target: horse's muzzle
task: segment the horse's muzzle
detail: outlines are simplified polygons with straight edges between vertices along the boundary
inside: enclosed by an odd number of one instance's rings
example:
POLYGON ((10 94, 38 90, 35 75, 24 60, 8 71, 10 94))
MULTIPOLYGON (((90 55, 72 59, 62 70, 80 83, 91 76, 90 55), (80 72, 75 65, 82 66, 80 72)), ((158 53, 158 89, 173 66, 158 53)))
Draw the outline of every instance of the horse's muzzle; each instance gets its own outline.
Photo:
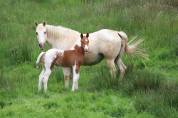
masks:
POLYGON ((43 50, 44 49, 44 45, 43 44, 39 44, 40 49, 43 50))

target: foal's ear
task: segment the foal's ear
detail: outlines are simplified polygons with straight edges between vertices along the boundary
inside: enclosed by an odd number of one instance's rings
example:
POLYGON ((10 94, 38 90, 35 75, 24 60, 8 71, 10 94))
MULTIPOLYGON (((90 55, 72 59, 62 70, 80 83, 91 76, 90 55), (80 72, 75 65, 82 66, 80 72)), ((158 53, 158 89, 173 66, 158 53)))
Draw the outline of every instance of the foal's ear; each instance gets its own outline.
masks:
POLYGON ((47 25, 46 24, 46 22, 43 22, 43 26, 47 25))
POLYGON ((36 21, 35 23, 36 27, 38 24, 36 21))
POLYGON ((89 37, 89 33, 87 33, 86 35, 87 39, 89 37))
POLYGON ((83 34, 81 32, 80 38, 81 36, 81 40, 83 38, 83 34))

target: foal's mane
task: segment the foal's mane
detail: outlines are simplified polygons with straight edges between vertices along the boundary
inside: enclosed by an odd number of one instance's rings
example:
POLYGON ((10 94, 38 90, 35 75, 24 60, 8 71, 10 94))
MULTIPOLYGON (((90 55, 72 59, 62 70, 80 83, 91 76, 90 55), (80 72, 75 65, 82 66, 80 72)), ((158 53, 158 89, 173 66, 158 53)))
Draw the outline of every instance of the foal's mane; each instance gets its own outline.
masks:
POLYGON ((68 28, 61 26, 46 25, 47 31, 47 36, 48 38, 57 39, 65 38, 71 36, 76 36, 76 34, 80 34, 80 33, 76 31, 69 28, 68 28))

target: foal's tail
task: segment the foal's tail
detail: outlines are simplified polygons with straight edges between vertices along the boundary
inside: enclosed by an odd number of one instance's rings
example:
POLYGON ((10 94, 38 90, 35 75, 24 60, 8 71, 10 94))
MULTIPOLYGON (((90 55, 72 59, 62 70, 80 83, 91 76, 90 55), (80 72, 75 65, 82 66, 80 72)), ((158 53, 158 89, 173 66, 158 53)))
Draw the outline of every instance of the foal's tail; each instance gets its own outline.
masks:
POLYGON ((132 54, 143 58, 146 59, 148 59, 148 55, 144 49, 138 46, 140 46, 140 45, 143 41, 143 39, 140 39, 136 40, 137 37, 135 37, 130 41, 128 43, 128 38, 126 34, 127 33, 121 32, 119 32, 118 35, 124 40, 123 43, 125 50, 126 53, 130 55, 132 55, 132 54))
POLYGON ((41 59, 45 53, 46 52, 41 52, 38 57, 36 61, 36 67, 41 61, 41 59))

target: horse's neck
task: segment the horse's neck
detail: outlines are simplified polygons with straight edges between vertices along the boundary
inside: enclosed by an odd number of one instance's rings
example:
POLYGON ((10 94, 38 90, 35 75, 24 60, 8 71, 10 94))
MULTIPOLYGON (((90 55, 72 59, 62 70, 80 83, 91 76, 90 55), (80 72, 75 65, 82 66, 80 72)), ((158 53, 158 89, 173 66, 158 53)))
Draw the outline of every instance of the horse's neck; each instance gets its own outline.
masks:
POLYGON ((58 39, 62 39, 61 38, 66 36, 65 29, 65 28, 54 26, 50 25, 46 25, 47 31, 47 38, 50 39, 56 39, 54 40, 58 39))
POLYGON ((72 47, 74 42, 76 42, 76 40, 78 40, 79 35, 80 37, 80 33, 71 29, 65 28, 61 26, 58 26, 46 25, 47 31, 47 40, 52 46, 52 47, 64 49, 67 49, 72 47))

